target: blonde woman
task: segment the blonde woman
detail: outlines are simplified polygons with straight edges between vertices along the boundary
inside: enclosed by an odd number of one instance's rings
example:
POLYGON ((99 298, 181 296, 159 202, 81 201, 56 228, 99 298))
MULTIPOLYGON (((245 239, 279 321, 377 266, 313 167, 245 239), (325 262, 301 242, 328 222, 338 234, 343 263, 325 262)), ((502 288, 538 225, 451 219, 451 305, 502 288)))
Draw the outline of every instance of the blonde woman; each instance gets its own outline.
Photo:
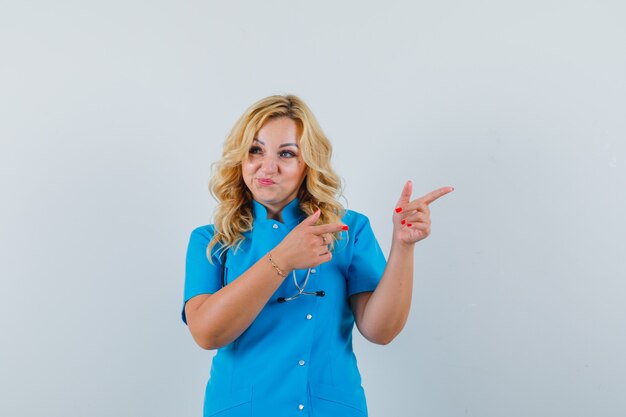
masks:
POLYGON ((365 215, 344 209, 338 201, 341 182, 331 166, 331 146, 309 108, 295 95, 267 97, 252 105, 238 121, 225 142, 222 157, 210 182, 210 190, 218 202, 214 224, 196 228, 191 234, 188 248, 182 317, 197 344, 205 349, 217 349, 205 393, 204 416, 234 417, 331 416, 367 416, 367 407, 351 339, 354 323, 366 339, 376 344, 387 344, 397 336, 406 322, 411 302, 414 244, 430 234, 429 204, 454 189, 445 186, 411 202, 412 184, 407 182, 396 205, 390 208, 393 224, 393 242, 387 262, 365 215))

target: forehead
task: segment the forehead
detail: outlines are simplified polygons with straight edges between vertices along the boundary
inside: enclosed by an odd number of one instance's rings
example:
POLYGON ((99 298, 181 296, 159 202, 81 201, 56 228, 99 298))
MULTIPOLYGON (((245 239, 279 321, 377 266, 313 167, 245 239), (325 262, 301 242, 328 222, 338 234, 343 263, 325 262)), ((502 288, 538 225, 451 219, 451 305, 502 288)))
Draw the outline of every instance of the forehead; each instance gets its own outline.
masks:
POLYGON ((262 142, 267 145, 278 145, 286 143, 298 143, 300 138, 301 130, 299 124, 291 118, 285 117, 280 117, 278 118, 271 118, 261 127, 255 136, 255 139, 262 142))

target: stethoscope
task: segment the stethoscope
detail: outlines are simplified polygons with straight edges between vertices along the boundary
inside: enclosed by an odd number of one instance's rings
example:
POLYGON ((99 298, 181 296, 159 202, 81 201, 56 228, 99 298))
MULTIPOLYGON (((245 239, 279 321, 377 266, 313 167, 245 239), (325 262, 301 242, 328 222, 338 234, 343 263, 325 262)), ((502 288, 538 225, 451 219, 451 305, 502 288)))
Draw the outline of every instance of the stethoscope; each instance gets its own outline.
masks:
POLYGON ((306 287, 311 271, 311 268, 308 268, 302 287, 299 286, 296 275, 295 270, 292 271, 293 278, 294 284, 298 290, 298 293, 290 297, 284 298, 286 297, 278 297, 277 300, 278 303, 282 303, 293 300, 297 298, 302 295, 313 295, 321 297, 325 297, 325 291, 321 290, 313 292, 308 292, 304 291, 306 287))
MULTIPOLYGON (((312 295, 321 297, 325 297, 325 291, 321 290, 313 292, 309 292, 305 291, 306 286, 311 272, 311 268, 308 268, 302 287, 299 284, 296 275, 295 270, 292 271, 292 273, 294 284, 298 290, 296 294, 290 297, 279 297, 275 300, 279 303, 282 303, 293 300, 303 295, 312 295)), ((225 265, 227 253, 227 250, 224 250, 221 256, 222 260, 221 276, 222 286, 224 288, 226 284, 225 269, 225 265)))

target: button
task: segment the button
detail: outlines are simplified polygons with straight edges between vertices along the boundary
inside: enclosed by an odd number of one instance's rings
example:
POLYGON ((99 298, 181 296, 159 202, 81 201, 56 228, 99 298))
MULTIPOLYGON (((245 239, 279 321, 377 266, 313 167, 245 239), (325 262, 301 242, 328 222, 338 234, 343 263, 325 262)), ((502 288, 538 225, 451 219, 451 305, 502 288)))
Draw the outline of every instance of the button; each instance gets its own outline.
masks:
POLYGON ((311 273, 316 273, 316 269, 311 269, 311 273))
POLYGON ((311 320, 313 316, 311 314, 307 314, 306 317, 307 320, 311 320))
POLYGON ((304 409, 304 405, 303 404, 299 404, 298 407, 299 410, 303 410, 304 409))
POLYGON ((271 226, 275 229, 278 229, 278 225, 277 224, 273 224, 273 226, 271 226))
POLYGON ((300 366, 303 366, 305 363, 305 361, 303 360, 301 360, 298 362, 300 366))

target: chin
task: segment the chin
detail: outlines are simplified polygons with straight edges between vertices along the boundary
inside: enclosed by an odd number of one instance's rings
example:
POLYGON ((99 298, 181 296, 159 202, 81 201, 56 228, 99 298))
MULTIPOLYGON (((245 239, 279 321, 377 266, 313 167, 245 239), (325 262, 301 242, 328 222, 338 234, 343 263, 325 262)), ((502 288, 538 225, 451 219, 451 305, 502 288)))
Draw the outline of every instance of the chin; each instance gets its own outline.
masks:
POLYGON ((259 202, 264 203, 270 204, 274 204, 282 199, 279 198, 275 195, 267 193, 255 193, 257 194, 253 194, 253 198, 259 202))

